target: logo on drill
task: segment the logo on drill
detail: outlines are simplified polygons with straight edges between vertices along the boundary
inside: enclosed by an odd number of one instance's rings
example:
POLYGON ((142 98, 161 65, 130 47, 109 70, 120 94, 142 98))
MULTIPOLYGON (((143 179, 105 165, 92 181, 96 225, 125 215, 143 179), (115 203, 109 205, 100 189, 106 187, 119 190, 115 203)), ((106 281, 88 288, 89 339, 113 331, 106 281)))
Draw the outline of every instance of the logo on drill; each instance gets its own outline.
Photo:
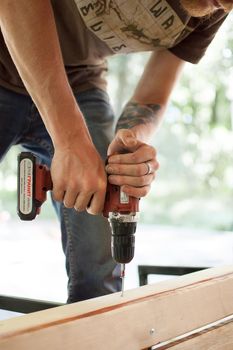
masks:
POLYGON ((32 193, 31 188, 32 183, 32 179, 31 175, 28 175, 27 180, 27 196, 30 197, 31 197, 32 193))

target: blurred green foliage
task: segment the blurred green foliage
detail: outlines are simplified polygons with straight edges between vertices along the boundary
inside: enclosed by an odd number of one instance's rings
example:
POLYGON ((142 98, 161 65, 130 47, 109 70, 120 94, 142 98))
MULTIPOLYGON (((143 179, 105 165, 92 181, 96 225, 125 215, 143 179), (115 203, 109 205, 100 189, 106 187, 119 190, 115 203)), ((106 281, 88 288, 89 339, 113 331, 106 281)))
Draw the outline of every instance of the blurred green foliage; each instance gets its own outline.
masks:
MULTIPOLYGON (((174 91, 162 126, 152 141, 158 152, 158 159, 160 163, 160 169, 149 195, 141 201, 141 221, 147 223, 193 227, 220 230, 233 230, 233 34, 232 30, 233 16, 229 17, 209 48, 206 55, 198 65, 187 64, 179 82, 174 91)), ((117 116, 120 115, 123 106, 130 97, 148 58, 148 53, 112 57, 109 61, 109 91, 112 103, 117 116)), ((7 211, 16 216, 16 161, 18 148, 14 147, 9 153, 0 167, 0 211, 7 211)), ((47 209, 42 211, 44 218, 48 218, 54 215, 52 207, 47 203, 47 209)))

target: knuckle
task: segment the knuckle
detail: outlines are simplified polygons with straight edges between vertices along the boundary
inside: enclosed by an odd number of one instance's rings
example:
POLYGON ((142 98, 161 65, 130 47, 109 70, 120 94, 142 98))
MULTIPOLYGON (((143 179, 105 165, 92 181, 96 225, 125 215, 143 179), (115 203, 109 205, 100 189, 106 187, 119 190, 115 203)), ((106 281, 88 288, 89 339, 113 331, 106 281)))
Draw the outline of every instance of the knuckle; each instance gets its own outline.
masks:
POLYGON ((105 192, 106 188, 106 181, 101 181, 100 180, 99 189, 101 192, 105 192))
POLYGON ((143 182, 142 178, 138 178, 137 180, 136 178, 132 184, 133 186, 138 187, 142 187, 143 186, 143 182))
POLYGON ((136 168, 135 175, 138 176, 143 176, 145 173, 145 165, 143 162, 141 166, 137 166, 136 168))
POLYGON ((82 192, 86 194, 91 194, 95 191, 96 187, 96 185, 95 181, 91 180, 93 181, 85 181, 82 186, 82 192))
POLYGON ((106 172, 109 174, 110 174, 114 173, 115 169, 115 165, 114 168, 111 164, 109 167, 109 164, 106 168, 106 172))
POLYGON ((87 184, 83 186, 82 187, 80 192, 85 196, 92 195, 90 194, 94 193, 94 186, 91 185, 91 184, 87 184))
POLYGON ((66 187, 68 187, 70 192, 75 192, 73 191, 77 190, 78 184, 78 182, 73 179, 68 183, 68 186, 66 187))
POLYGON ((102 193, 105 193, 107 185, 107 178, 106 178, 102 180, 100 180, 98 187, 98 191, 102 193))
POLYGON ((59 189, 55 188, 57 189, 55 189, 52 191, 53 197, 55 201, 63 201, 64 191, 65 190, 59 189))
POLYGON ((141 186, 145 186, 146 185, 148 181, 147 176, 142 176, 140 179, 140 184, 141 186))
POLYGON ((125 129, 119 129, 116 134, 116 137, 122 137, 124 135, 125 131, 125 129))
POLYGON ((149 186, 145 186, 141 188, 141 195, 142 197, 146 196, 149 191, 149 186))
POLYGON ((151 147, 151 154, 153 158, 156 158, 157 154, 156 149, 153 147, 151 147))
POLYGON ((152 147, 151 146, 152 153, 154 156, 155 158, 157 154, 156 148, 152 147))
POLYGON ((114 176, 110 175, 108 178, 108 182, 111 183, 113 183, 115 178, 114 176))
POLYGON ((119 165, 115 165, 117 166, 114 166, 113 170, 113 174, 121 174, 122 172, 122 167, 119 165))
POLYGON ((144 145, 144 150, 142 151, 146 151, 151 150, 152 146, 146 143, 144 145))
POLYGON ((137 162, 137 159, 138 157, 136 153, 133 153, 129 156, 131 156, 131 160, 133 163, 137 162))

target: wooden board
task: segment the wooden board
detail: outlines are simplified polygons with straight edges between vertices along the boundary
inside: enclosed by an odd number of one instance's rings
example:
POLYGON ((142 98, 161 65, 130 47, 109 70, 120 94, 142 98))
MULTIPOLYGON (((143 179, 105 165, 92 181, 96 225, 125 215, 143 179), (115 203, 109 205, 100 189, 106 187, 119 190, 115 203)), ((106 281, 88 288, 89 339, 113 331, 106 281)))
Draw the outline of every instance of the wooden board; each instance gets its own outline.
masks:
MULTIPOLYGON (((155 284, 142 287, 126 292, 123 298, 117 293, 110 295, 35 313, 0 322, 0 350, 6 350, 65 350, 132 350, 147 349, 153 345, 168 341, 178 336, 217 321, 233 314, 233 265, 206 270, 155 284)), ((186 347, 177 349, 190 349, 186 347)))
POLYGON ((225 325, 219 328, 213 329, 212 331, 202 334, 201 335, 174 347, 170 348, 172 350, 191 350, 195 349, 202 350, 232 350, 233 348, 233 322, 230 323, 225 325))
POLYGON ((233 315, 232 315, 223 319, 200 328, 192 331, 176 338, 156 345, 152 347, 152 350, 168 350, 166 349, 175 350, 194 350, 192 349, 205 350, 209 349, 212 350, 232 350, 233 342, 233 315))

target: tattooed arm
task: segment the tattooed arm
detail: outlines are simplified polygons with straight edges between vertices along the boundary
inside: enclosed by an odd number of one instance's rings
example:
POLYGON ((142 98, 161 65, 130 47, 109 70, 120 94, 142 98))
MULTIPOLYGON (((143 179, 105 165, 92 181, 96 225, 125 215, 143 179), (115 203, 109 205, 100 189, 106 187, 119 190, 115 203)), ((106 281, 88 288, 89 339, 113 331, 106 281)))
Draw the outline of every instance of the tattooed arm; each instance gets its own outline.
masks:
POLYGON ((158 127, 164 114, 170 95, 185 62, 168 51, 164 50, 157 53, 152 54, 146 66, 143 74, 130 101, 126 105, 117 123, 117 130, 124 128, 125 129, 133 129, 136 133, 137 137, 144 141, 147 141, 158 127))
POLYGON ((108 178, 111 183, 121 185, 123 190, 128 194, 132 196, 139 197, 145 196, 149 191, 151 183, 155 177, 155 172, 158 168, 158 163, 156 159, 156 152, 154 148, 148 144, 151 137, 157 129, 162 119, 172 90, 183 65, 184 61, 175 56, 168 51, 164 50, 157 53, 153 53, 145 68, 144 72, 131 99, 126 105, 118 121, 116 128, 116 135, 109 147, 109 164, 106 169, 109 176, 108 178))
POLYGON ((125 129, 132 128, 139 124, 142 125, 142 124, 151 123, 153 124, 155 121, 155 115, 159 112, 160 108, 161 108, 159 104, 140 104, 136 102, 130 101, 129 101, 125 107, 123 112, 120 117, 117 124, 117 130, 120 129, 125 129))

